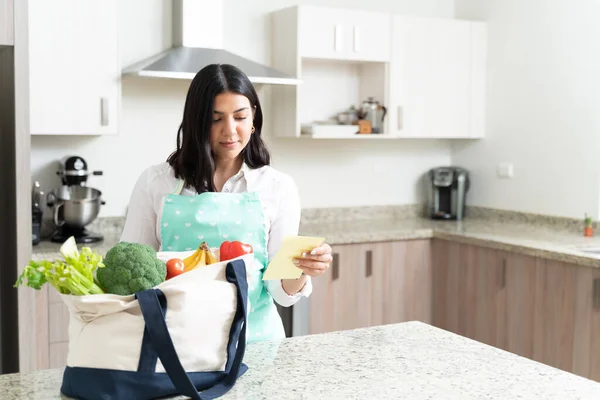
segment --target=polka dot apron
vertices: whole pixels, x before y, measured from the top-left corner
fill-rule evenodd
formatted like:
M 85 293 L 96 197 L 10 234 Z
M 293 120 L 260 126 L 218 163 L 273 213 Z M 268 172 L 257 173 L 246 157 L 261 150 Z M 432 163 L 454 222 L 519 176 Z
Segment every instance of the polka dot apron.
M 273 300 L 263 283 L 262 278 L 268 261 L 267 250 L 267 232 L 263 210 L 258 193 L 234 193 L 208 192 L 193 196 L 180 195 L 184 183 L 180 179 L 178 185 L 173 193 L 166 196 L 164 203 L 161 224 L 162 251 L 187 251 L 196 249 L 203 240 L 212 248 L 218 248 L 223 241 L 239 241 L 252 245 L 255 257 L 255 265 L 247 267 L 249 290 L 248 342 L 285 338 L 283 324 Z

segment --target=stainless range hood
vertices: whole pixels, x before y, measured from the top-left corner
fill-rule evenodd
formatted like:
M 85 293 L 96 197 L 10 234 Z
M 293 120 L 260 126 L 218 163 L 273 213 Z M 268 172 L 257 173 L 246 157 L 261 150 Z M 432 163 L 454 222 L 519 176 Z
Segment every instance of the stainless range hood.
M 173 0 L 173 48 L 142 61 L 124 69 L 122 74 L 146 77 L 192 80 L 196 73 L 205 66 L 214 63 L 231 64 L 239 68 L 256 84 L 296 85 L 300 83 L 299 79 L 277 70 L 232 53 L 223 49 L 224 19 L 223 0 Z

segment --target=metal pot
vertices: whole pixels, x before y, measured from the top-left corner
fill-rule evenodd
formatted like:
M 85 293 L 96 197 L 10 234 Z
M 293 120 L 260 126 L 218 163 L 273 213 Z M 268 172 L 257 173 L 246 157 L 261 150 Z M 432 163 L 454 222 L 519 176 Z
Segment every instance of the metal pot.
M 101 198 L 101 191 L 96 189 L 83 186 L 68 186 L 64 185 L 59 188 L 52 191 L 47 195 L 47 205 L 53 208 L 53 218 L 54 224 L 58 227 L 65 225 L 76 228 L 82 228 L 92 222 L 98 215 L 100 210 L 100 206 L 106 204 Z
M 339 124 L 344 125 L 351 125 L 356 123 L 358 119 L 357 110 L 353 107 L 355 106 L 351 106 L 348 110 L 341 112 L 337 114 L 336 118 Z

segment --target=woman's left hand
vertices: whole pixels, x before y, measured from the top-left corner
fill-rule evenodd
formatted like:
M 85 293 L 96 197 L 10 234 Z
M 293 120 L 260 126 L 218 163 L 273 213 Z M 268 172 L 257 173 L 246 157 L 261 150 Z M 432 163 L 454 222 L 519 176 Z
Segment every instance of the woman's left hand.
M 324 243 L 315 248 L 310 252 L 303 253 L 301 257 L 296 258 L 294 261 L 295 265 L 303 271 L 303 273 L 312 277 L 323 275 L 330 266 L 333 259 L 332 254 L 332 248 L 326 243 Z

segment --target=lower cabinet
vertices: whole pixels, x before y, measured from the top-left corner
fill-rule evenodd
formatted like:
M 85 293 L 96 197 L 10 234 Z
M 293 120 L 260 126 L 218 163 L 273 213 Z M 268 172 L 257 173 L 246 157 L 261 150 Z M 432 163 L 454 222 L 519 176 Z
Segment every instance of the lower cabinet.
M 432 281 L 433 303 L 433 315 L 432 324 L 443 329 L 498 347 L 505 341 L 504 328 L 506 324 L 506 309 L 504 305 L 506 301 L 506 262 L 498 251 L 452 242 L 433 240 L 432 248 L 433 277 Z
M 313 292 L 309 299 L 309 333 L 313 334 L 415 320 L 419 320 L 427 323 L 431 323 L 431 285 L 430 240 L 420 240 L 340 245 L 332 246 L 334 259 L 331 267 L 324 276 L 313 280 Z
M 58 294 L 58 292 L 52 288 L 48 288 L 49 290 L 48 320 L 49 354 L 49 368 L 62 368 L 66 366 L 68 351 L 68 342 L 69 312 L 67 307 Z
M 600 381 L 600 269 L 587 267 L 449 241 L 434 239 L 432 243 L 432 259 L 433 325 L 438 327 L 581 376 Z

